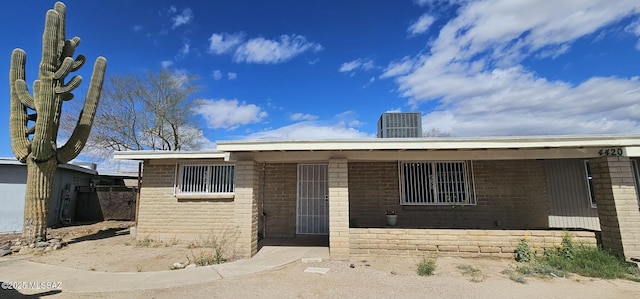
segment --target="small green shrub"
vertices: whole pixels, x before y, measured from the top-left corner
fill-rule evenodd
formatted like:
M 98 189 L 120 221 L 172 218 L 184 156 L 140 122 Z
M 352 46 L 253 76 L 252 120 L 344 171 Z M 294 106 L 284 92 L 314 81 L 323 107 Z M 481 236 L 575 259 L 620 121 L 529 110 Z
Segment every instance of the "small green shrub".
M 556 268 L 564 270 L 584 276 L 609 279 L 622 278 L 626 278 L 629 276 L 637 276 L 625 261 L 599 248 L 590 246 L 582 246 L 573 251 L 572 258 L 568 258 L 562 250 L 560 254 L 546 256 L 542 258 L 542 262 Z
M 165 241 L 150 238 L 149 236 L 145 236 L 143 239 L 139 240 L 136 241 L 135 246 L 138 247 L 154 247 L 152 248 L 161 247 L 168 247 L 173 246 L 178 244 L 178 240 L 175 237 L 169 240 Z M 125 245 L 127 244 L 126 242 Z
M 525 284 L 527 283 L 527 280 L 525 276 L 517 271 L 515 271 L 511 268 L 508 268 L 504 270 L 500 273 L 507 275 L 509 278 L 511 280 L 518 283 Z
M 636 281 L 640 281 L 640 271 L 636 265 L 625 262 L 623 259 L 597 247 L 580 245 L 576 246 L 573 241 L 571 235 L 565 234 L 561 243 L 558 245 L 556 250 L 545 250 L 545 254 L 536 258 L 532 261 L 527 249 L 528 245 L 526 239 L 522 239 L 516 251 L 516 261 L 525 261 L 528 256 L 531 263 L 527 263 L 519 266 L 515 269 L 509 269 L 502 272 L 505 274 L 510 275 L 511 280 L 517 281 L 516 273 L 520 275 L 543 277 L 565 277 L 572 273 L 578 274 L 583 276 L 608 279 L 626 279 Z M 515 278 L 511 278 L 512 274 Z
M 539 277 L 567 277 L 568 273 L 565 271 L 552 266 L 541 262 L 537 260 L 535 262 L 520 265 L 516 267 L 516 271 L 521 274 L 524 275 Z
M 236 237 L 236 233 L 231 230 L 223 230 L 220 234 L 212 233 L 206 238 L 199 238 L 187 244 L 187 249 L 203 248 L 197 256 L 191 251 L 192 258 L 187 257 L 190 263 L 192 262 L 199 266 L 203 266 L 223 263 L 227 261 L 226 257 L 234 257 L 233 248 L 233 243 Z
M 223 263 L 227 260 L 224 259 L 221 251 L 217 250 L 213 251 L 200 251 L 199 255 L 197 256 L 192 253 L 192 258 L 188 258 L 188 262 L 196 264 L 198 266 L 205 266 L 219 264 Z
M 515 260 L 518 262 L 527 263 L 531 261 L 533 256 L 533 253 L 531 247 L 529 246 L 527 238 L 526 237 L 521 239 L 518 245 L 515 250 Z
M 482 282 L 484 278 L 484 277 L 481 272 L 481 270 L 474 267 L 470 265 L 459 265 L 458 264 L 457 269 L 461 270 L 463 275 L 468 276 L 470 277 L 470 281 L 475 282 Z
M 421 262 L 418 265 L 417 270 L 417 274 L 421 276 L 428 276 L 433 275 L 434 272 L 436 268 L 436 263 L 434 259 L 431 259 L 423 258 Z
M 570 234 L 566 233 L 563 237 L 560 247 L 560 253 L 564 258 L 572 260 L 575 256 L 575 251 L 574 244 L 572 238 Z
M 150 247 L 153 242 L 155 242 L 153 238 L 152 240 L 149 236 L 145 236 L 143 239 L 139 240 L 136 241 L 136 247 Z

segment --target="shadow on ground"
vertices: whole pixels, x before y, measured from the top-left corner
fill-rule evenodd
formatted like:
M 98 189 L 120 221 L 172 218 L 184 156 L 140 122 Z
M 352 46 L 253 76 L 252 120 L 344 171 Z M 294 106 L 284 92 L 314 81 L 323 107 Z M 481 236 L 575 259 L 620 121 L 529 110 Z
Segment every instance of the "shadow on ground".
M 106 230 L 101 230 L 91 234 L 73 238 L 66 242 L 67 245 L 81 242 L 86 241 L 91 241 L 105 239 L 125 234 L 129 234 L 129 228 L 124 229 L 120 228 L 110 228 Z
M 58 294 L 62 292 L 61 290 L 49 290 L 37 293 L 31 294 L 23 294 L 17 290 L 8 288 L 8 283 L 6 282 L 0 281 L 0 298 L 7 299 L 12 299 L 17 298 L 21 299 L 26 298 L 45 298 L 49 296 Z

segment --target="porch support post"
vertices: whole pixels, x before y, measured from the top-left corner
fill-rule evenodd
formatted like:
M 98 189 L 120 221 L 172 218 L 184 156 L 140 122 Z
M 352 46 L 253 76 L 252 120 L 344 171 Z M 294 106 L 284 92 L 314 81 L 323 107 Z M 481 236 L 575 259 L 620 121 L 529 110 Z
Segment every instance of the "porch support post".
M 349 248 L 350 244 L 349 235 L 349 211 L 348 176 L 348 162 L 344 159 L 331 159 L 329 162 L 328 174 L 329 184 L 329 247 L 331 259 L 340 260 L 349 260 Z
M 602 157 L 590 160 L 594 186 L 594 190 L 602 235 L 602 246 L 607 249 L 628 259 L 640 257 L 640 215 L 630 159 L 626 157 Z
M 236 256 L 246 258 L 250 257 L 257 253 L 257 246 L 258 240 L 257 236 L 258 228 L 258 208 L 257 201 L 259 189 L 259 174 L 257 164 L 253 161 L 237 161 L 235 168 L 234 222 L 237 229 L 237 237 L 235 241 Z

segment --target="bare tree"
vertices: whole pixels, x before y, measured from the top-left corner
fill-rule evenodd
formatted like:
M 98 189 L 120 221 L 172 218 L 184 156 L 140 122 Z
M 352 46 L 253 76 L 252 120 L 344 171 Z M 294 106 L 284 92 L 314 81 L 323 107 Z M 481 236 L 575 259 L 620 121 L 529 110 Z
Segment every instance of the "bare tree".
M 92 154 L 104 157 L 110 156 L 111 152 L 121 150 L 164 150 L 173 151 L 198 149 L 202 146 L 203 136 L 202 132 L 198 127 L 192 111 L 194 107 L 193 94 L 200 88 L 192 83 L 198 79 L 194 76 L 183 74 L 177 74 L 166 69 L 162 69 L 156 73 L 150 71 L 142 76 L 129 75 L 115 76 L 110 77 L 102 95 L 103 103 L 98 109 L 90 140 Z
M 431 128 L 431 129 L 423 131 L 423 137 L 429 138 L 430 137 L 452 137 L 452 134 L 448 132 L 444 132 L 442 131 L 438 128 Z

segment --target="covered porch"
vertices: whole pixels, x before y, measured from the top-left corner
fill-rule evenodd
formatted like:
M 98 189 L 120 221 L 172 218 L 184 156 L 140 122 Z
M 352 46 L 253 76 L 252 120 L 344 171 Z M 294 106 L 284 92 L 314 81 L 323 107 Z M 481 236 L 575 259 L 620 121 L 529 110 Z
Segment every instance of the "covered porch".
M 295 208 L 283 208 L 299 204 L 298 165 L 318 164 L 327 166 L 326 189 L 328 243 L 332 259 L 348 259 L 352 256 L 371 254 L 399 255 L 422 255 L 430 253 L 469 256 L 511 256 L 518 240 L 528 235 L 539 248 L 550 248 L 560 243 L 564 230 L 549 227 L 550 206 L 545 184 L 544 161 L 556 159 L 587 159 L 592 166 L 593 189 L 597 202 L 601 234 L 592 230 L 566 227 L 578 242 L 600 245 L 628 258 L 640 255 L 640 219 L 632 157 L 639 157 L 639 137 L 612 138 L 566 137 L 562 138 L 523 138 L 426 140 L 422 139 L 276 142 L 219 142 L 218 149 L 229 153 L 229 161 L 236 161 L 238 168 L 236 186 L 236 200 L 245 192 L 252 221 L 245 226 L 249 235 L 265 238 L 298 238 L 299 216 Z M 473 178 L 468 187 L 474 198 L 474 204 L 451 203 L 432 205 L 412 205 L 402 201 L 402 187 L 399 163 L 405 161 L 413 162 L 430 161 L 448 162 L 467 161 L 474 164 L 469 176 Z M 384 212 L 392 208 L 399 216 L 396 227 L 387 226 Z M 603 155 L 602 150 L 611 148 L 614 154 L 620 148 L 622 155 Z M 243 179 L 241 168 L 254 177 L 250 182 Z M 279 233 L 272 225 L 278 222 L 281 227 Z M 280 171 L 280 175 L 268 173 L 268 169 Z

